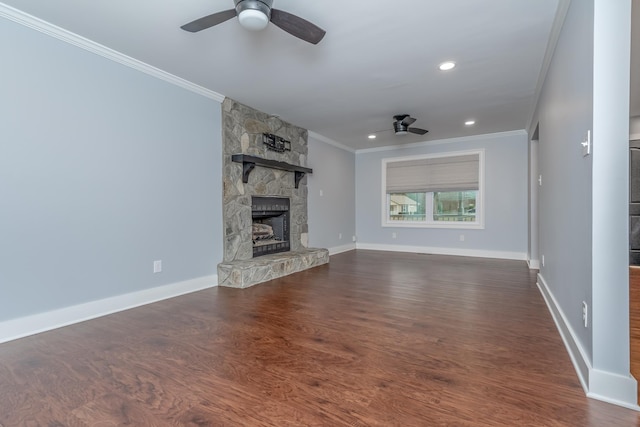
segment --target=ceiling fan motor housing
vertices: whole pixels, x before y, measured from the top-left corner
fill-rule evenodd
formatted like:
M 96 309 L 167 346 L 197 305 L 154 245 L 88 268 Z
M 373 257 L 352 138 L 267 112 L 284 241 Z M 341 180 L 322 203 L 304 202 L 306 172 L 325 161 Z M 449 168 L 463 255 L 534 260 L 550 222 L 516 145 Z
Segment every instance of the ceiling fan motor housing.
M 408 125 L 404 125 L 401 121 L 396 121 L 393 123 L 395 134 L 398 135 L 403 135 L 408 133 Z
M 394 124 L 393 122 L 394 130 L 396 135 L 404 135 L 408 133 L 408 130 L 409 124 L 404 122 L 405 119 L 411 117 L 407 114 L 400 114 L 394 116 Z
M 236 5 L 236 12 L 239 17 L 242 12 L 247 11 L 255 10 L 256 11 L 261 12 L 267 16 L 267 18 L 271 19 L 271 5 L 273 5 L 273 0 L 234 0 Z

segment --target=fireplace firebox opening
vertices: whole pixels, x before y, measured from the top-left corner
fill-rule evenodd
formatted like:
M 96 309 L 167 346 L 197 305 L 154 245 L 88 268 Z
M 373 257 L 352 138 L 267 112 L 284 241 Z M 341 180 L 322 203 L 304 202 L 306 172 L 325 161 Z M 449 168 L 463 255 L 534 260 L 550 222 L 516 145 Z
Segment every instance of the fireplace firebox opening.
M 289 251 L 290 249 L 290 202 L 289 198 L 272 197 L 264 197 L 252 196 L 252 225 L 253 257 Z

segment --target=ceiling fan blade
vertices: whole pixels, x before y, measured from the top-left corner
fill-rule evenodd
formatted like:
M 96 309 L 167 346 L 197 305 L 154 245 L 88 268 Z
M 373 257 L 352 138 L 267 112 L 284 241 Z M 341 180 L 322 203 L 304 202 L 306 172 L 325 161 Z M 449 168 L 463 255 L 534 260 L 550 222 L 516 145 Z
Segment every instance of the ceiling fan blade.
M 416 119 L 409 116 L 408 116 L 402 120 L 402 124 L 406 126 L 408 126 L 412 124 L 416 121 Z
M 212 14 L 193 21 L 182 26 L 181 27 L 183 30 L 191 32 L 197 32 L 206 29 L 224 22 L 236 16 L 236 8 Z
M 408 132 L 420 135 L 424 135 L 424 134 L 428 133 L 428 130 L 423 129 L 419 128 L 413 128 L 411 127 L 407 129 Z
M 313 24 L 295 15 L 276 9 L 271 9 L 271 22 L 283 30 L 296 37 L 313 44 L 319 43 L 323 38 L 326 33 L 325 31 Z

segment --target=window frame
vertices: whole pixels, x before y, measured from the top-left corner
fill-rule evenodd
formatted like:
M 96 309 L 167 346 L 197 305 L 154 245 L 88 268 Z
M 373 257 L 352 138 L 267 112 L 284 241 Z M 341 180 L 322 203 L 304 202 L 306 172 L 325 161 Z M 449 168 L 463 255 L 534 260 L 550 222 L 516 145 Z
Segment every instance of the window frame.
M 381 162 L 381 204 L 382 208 L 381 213 L 381 227 L 416 228 L 459 229 L 485 229 L 485 190 L 484 186 L 485 164 L 485 153 L 484 149 L 477 149 L 475 150 L 454 151 L 389 158 L 383 158 Z M 462 156 L 465 155 L 479 155 L 478 186 L 478 192 L 476 200 L 476 220 L 472 222 L 458 221 L 435 221 L 431 220 L 423 221 L 394 221 L 389 218 L 389 196 L 387 192 L 387 186 L 386 179 L 388 163 L 437 158 Z M 433 197 L 428 203 L 432 203 Z

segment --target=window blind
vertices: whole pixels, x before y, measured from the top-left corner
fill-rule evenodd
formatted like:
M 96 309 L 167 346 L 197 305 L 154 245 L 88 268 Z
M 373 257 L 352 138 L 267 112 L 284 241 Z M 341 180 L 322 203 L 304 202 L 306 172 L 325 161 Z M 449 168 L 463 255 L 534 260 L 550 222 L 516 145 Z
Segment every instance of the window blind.
M 388 162 L 386 166 L 386 193 L 394 193 L 428 192 L 445 191 L 479 190 L 479 154 L 470 154 L 468 155 L 452 156 L 401 161 Z

